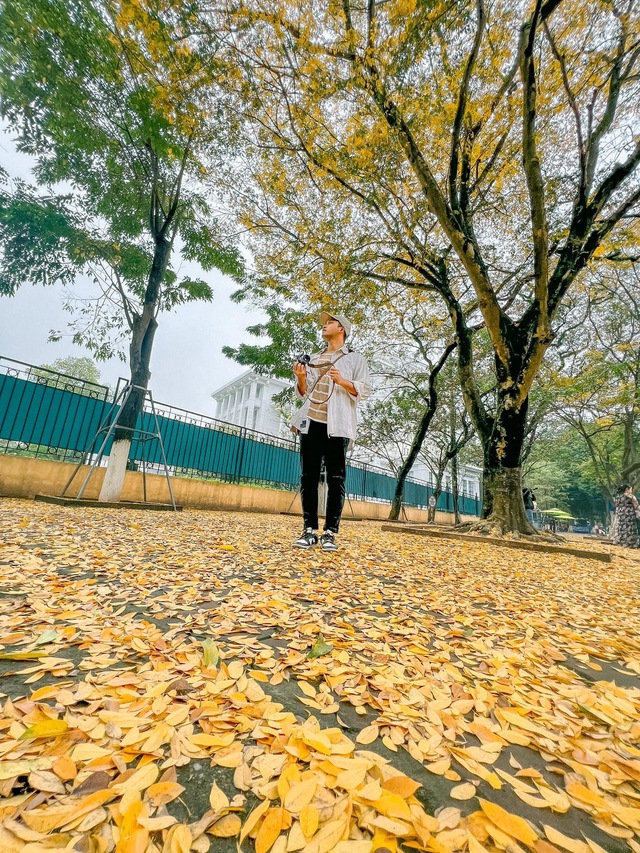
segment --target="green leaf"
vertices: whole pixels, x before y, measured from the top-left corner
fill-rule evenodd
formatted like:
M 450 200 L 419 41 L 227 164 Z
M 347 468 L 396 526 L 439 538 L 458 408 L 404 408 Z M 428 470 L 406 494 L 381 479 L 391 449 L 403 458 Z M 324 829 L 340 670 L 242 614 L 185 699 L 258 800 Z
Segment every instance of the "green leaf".
M 44 653 L 39 651 L 33 651 L 29 652 L 22 652 L 0 653 L 0 660 L 11 660 L 18 661 L 38 659 L 44 656 Z
M 38 637 L 36 641 L 36 645 L 40 645 L 49 643 L 54 642 L 60 638 L 56 630 L 51 629 L 46 631 L 45 631 Z
M 220 658 L 219 651 L 215 642 L 213 639 L 208 639 L 203 642 L 203 660 L 205 668 L 212 666 L 217 666 Z
M 52 720 L 45 720 L 37 723 L 29 728 L 20 736 L 19 740 L 26 740 L 44 738 L 48 739 L 55 738 L 66 732 L 69 727 L 67 721 L 54 719 Z
M 317 638 L 307 656 L 310 660 L 316 658 L 331 652 L 333 647 L 331 645 L 327 644 L 322 633 L 320 633 Z

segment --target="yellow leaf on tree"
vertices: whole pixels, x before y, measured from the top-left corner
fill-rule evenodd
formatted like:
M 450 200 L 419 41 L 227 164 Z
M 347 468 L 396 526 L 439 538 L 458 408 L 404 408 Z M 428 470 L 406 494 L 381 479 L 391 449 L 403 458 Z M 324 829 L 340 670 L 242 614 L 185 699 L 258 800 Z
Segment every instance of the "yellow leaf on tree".
M 539 837 L 524 819 L 510 813 L 498 805 L 480 798 L 478 799 L 483 812 L 497 827 L 510 836 L 515 839 L 521 841 L 528 846 L 532 846 L 538 837 Z

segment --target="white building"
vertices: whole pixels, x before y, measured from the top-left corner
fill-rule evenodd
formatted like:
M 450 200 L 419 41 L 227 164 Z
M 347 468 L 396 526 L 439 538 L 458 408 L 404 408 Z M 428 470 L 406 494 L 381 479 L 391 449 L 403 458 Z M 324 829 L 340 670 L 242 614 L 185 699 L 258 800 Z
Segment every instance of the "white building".
M 459 462 L 458 469 L 458 484 L 459 494 L 473 498 L 482 498 L 481 484 L 482 469 L 474 465 Z M 420 462 L 412 467 L 410 474 L 411 478 L 425 482 L 432 486 L 435 486 L 435 476 L 426 463 Z M 452 485 L 450 468 L 443 474 L 442 487 L 444 491 L 451 491 Z
M 217 404 L 215 417 L 219 420 L 269 435 L 292 438 L 289 423 L 277 410 L 272 398 L 285 389 L 292 387 L 292 383 L 266 376 L 260 375 L 251 370 L 248 370 L 211 394 Z M 460 463 L 458 471 L 459 493 L 470 498 L 482 498 L 481 482 L 482 469 L 473 465 Z M 426 463 L 420 462 L 414 465 L 410 473 L 411 478 L 435 486 L 435 476 Z M 364 460 L 359 453 L 358 459 L 385 468 L 389 466 L 383 458 L 371 458 Z M 443 476 L 442 488 L 446 491 L 451 491 L 451 475 L 448 469 Z
M 229 383 L 215 391 L 211 395 L 217 404 L 215 417 L 219 420 L 260 432 L 276 436 L 289 435 L 288 424 L 276 409 L 272 397 L 286 388 L 291 387 L 291 383 L 258 374 L 250 369 Z

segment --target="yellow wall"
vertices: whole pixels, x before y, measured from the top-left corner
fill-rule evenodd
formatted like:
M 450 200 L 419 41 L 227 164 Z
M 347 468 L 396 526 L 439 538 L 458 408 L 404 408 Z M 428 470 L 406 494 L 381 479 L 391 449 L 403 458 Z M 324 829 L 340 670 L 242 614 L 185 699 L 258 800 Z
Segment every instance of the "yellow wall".
M 293 496 L 292 492 L 259 487 L 183 478 L 171 478 L 176 503 L 185 507 L 281 513 L 289 509 Z M 75 464 L 7 455 L 0 455 L 0 496 L 33 499 L 36 494 L 60 495 L 75 468 Z M 389 504 L 358 501 L 351 501 L 353 512 L 359 518 L 386 520 L 389 512 Z M 166 503 L 170 502 L 166 478 L 158 475 L 147 475 L 147 501 Z M 138 472 L 126 472 L 122 500 L 143 501 L 142 474 Z M 105 469 L 101 468 L 94 472 L 82 497 L 93 499 L 98 497 Z M 67 493 L 68 496 L 75 497 L 89 469 L 85 467 L 80 469 Z M 427 522 L 427 511 L 406 507 L 406 520 Z M 453 519 L 450 513 L 436 512 L 436 522 L 451 523 Z M 299 494 L 290 509 L 295 512 L 301 511 Z M 347 501 L 343 517 L 348 518 L 351 514 L 351 507 Z

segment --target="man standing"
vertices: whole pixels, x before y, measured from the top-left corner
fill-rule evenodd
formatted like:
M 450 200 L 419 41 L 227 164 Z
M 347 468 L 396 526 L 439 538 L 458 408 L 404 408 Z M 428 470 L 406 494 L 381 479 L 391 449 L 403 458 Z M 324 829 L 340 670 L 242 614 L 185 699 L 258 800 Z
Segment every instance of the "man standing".
M 305 530 L 293 546 L 307 549 L 318 543 L 318 490 L 323 459 L 327 476 L 328 492 L 324 531 L 319 540 L 324 551 L 337 551 L 335 537 L 338 531 L 345 498 L 346 453 L 355 438 L 357 425 L 356 405 L 370 394 L 368 365 L 362 355 L 349 349 L 345 341 L 351 332 L 351 323 L 342 315 L 323 312 L 321 316 L 322 336 L 327 345 L 324 351 L 313 356 L 308 366 L 298 361 L 292 368 L 297 380 L 296 395 L 304 402 L 291 425 L 300 435 L 301 469 L 301 495 Z
M 533 526 L 534 523 L 534 513 L 536 509 L 536 496 L 531 488 L 526 487 L 522 489 L 523 500 L 526 514 L 529 521 Z

